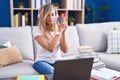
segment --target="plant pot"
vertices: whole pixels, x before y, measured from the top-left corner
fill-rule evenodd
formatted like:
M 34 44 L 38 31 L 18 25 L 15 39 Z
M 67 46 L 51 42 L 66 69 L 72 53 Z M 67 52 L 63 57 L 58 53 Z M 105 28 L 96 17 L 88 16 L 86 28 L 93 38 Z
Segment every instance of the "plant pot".
M 59 6 L 55 6 L 57 10 L 58 8 L 59 10 Z
M 24 6 L 19 6 L 19 8 L 24 8 Z
M 73 26 L 74 24 L 74 22 L 70 22 L 70 26 Z

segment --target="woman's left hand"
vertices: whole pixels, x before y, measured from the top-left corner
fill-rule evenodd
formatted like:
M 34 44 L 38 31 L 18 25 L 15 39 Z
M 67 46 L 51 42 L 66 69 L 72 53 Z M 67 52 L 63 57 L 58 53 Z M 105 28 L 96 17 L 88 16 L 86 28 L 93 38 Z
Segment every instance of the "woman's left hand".
M 60 29 L 62 29 L 61 33 L 62 32 L 65 32 L 67 28 L 68 24 L 66 19 L 66 15 L 65 17 L 61 17 L 61 21 L 59 25 L 58 25 Z

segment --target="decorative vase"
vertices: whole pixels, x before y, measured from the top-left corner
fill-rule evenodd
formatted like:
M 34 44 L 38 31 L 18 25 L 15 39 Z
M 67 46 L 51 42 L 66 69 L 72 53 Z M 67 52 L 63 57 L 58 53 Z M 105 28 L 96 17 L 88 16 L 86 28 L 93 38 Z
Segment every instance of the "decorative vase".
M 74 24 L 74 22 L 70 22 L 70 26 L 73 26 Z
M 24 8 L 24 6 L 19 6 L 19 8 Z
M 59 10 L 59 6 L 55 6 L 57 10 L 58 8 Z

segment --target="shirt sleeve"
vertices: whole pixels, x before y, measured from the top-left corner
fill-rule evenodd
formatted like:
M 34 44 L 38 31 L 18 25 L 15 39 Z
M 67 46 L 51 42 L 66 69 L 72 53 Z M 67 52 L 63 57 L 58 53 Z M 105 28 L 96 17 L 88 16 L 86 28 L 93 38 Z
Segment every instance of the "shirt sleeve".
M 36 27 L 33 27 L 33 39 L 37 36 L 41 35 L 40 30 L 38 26 L 34 26 Z

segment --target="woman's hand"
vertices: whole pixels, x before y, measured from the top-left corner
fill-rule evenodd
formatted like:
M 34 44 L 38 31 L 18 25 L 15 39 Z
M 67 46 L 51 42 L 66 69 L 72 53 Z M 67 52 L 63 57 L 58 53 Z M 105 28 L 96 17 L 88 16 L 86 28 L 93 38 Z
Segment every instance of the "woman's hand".
M 61 21 L 59 25 L 58 26 L 58 31 L 60 31 L 62 33 L 66 31 L 68 25 L 67 24 L 66 16 L 61 16 Z

